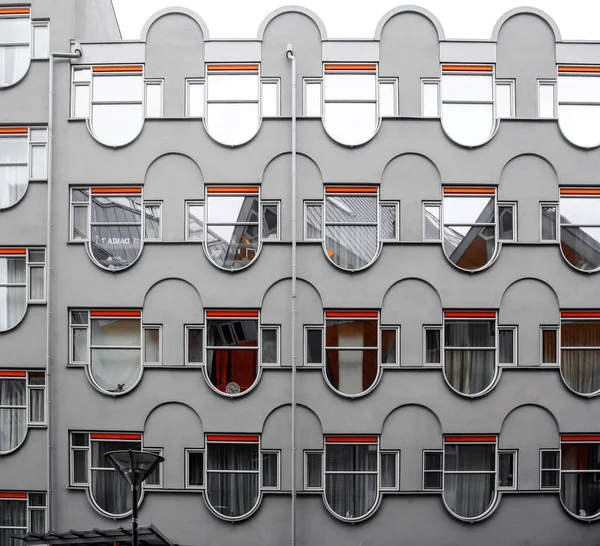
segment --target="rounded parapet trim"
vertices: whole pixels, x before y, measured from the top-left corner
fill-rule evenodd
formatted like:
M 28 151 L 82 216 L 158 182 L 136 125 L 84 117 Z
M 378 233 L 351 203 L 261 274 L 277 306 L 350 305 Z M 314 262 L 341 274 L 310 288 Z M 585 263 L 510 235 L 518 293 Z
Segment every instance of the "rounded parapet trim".
M 196 12 L 184 7 L 169 7 L 158 11 L 149 18 L 144 25 L 141 32 L 140 41 L 145 42 L 147 38 L 150 29 L 155 22 L 162 17 L 171 14 L 180 14 L 185 15 L 193 19 L 197 23 L 201 30 L 205 41 L 210 39 L 208 27 L 204 21 Z
M 304 15 L 311 19 L 319 29 L 322 41 L 327 40 L 327 34 L 325 26 L 320 18 L 312 11 L 302 6 L 294 5 L 287 5 L 289 6 L 284 6 L 273 11 L 264 18 L 259 27 L 257 35 L 258 40 L 263 40 L 266 29 L 273 20 L 280 15 L 287 13 L 299 13 Z
M 439 40 L 445 40 L 445 34 L 442 26 L 438 18 L 433 13 L 426 9 L 415 5 L 405 5 L 403 6 L 399 6 L 388 11 L 380 20 L 377 25 L 375 32 L 374 39 L 378 41 L 381 40 L 383 29 L 387 22 L 395 16 L 402 13 L 410 12 L 419 14 L 430 20 L 437 32 Z
M 503 25 L 512 17 L 522 14 L 528 14 L 536 16 L 544 20 L 550 27 L 554 33 L 555 41 L 558 42 L 562 41 L 560 30 L 555 22 L 546 12 L 534 7 L 524 7 L 515 8 L 508 11 L 500 17 L 493 28 L 491 40 L 494 42 L 498 41 L 499 34 Z

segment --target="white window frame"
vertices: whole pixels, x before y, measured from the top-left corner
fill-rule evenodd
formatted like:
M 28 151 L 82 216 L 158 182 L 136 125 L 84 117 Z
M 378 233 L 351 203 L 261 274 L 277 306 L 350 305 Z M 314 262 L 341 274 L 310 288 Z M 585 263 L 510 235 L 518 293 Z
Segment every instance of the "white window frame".
M 383 201 L 379 200 L 379 208 L 378 223 L 379 241 L 380 243 L 393 242 L 398 242 L 400 239 L 400 201 Z M 382 207 L 391 207 L 394 206 L 395 229 L 394 238 L 383 238 L 381 235 L 381 229 Z
M 322 117 L 323 113 L 323 85 L 324 85 L 322 77 L 308 77 L 303 79 L 303 117 L 313 118 L 314 119 Z M 320 92 L 319 109 L 320 111 L 318 115 L 307 115 L 307 93 L 306 89 L 308 85 L 320 85 Z
M 163 233 L 163 201 L 157 200 L 151 200 L 147 201 L 142 199 L 143 203 L 142 204 L 144 220 L 143 219 L 144 226 L 143 239 L 144 243 L 149 242 L 151 243 L 156 242 L 161 242 Z M 146 207 L 158 207 L 159 213 L 159 224 L 158 237 L 150 238 L 146 236 Z
M 560 491 L 561 485 L 561 480 L 562 454 L 560 448 L 541 448 L 539 454 L 539 486 L 540 490 L 545 491 Z M 558 468 L 542 468 L 543 453 L 547 452 L 552 452 L 557 454 L 558 464 Z M 541 484 L 543 483 L 542 476 L 544 471 L 551 472 L 558 472 L 557 483 L 557 487 L 545 487 Z
M 263 491 L 277 491 L 281 490 L 281 450 L 262 449 L 260 450 L 261 468 L 261 478 L 260 489 Z M 263 484 L 264 478 L 264 474 L 262 466 L 263 462 L 263 458 L 265 454 L 272 455 L 276 455 L 277 460 L 277 464 L 276 469 L 277 482 L 276 486 L 266 486 Z
M 264 212 L 264 208 L 268 206 L 271 207 L 276 206 L 277 224 L 277 233 L 275 238 L 267 238 L 263 237 L 262 231 L 265 227 L 264 218 L 261 218 L 261 229 L 260 238 L 263 243 L 277 242 L 281 240 L 281 201 L 277 200 L 260 200 L 261 216 L 263 216 Z
M 142 365 L 145 367 L 159 366 L 163 364 L 163 346 L 162 325 L 156 324 L 142 324 Z M 158 362 L 148 362 L 146 359 L 146 330 L 158 330 Z
M 380 491 L 385 492 L 400 491 L 400 474 L 401 454 L 400 450 L 379 450 L 379 481 L 380 485 L 379 487 Z M 381 485 L 382 479 L 382 459 L 381 461 L 383 455 L 390 455 L 394 456 L 394 473 L 395 483 L 393 487 L 385 487 Z
M 507 202 L 501 201 L 496 204 L 497 210 L 497 216 L 498 214 L 497 222 L 498 242 L 501 243 L 513 242 L 517 242 L 518 239 L 517 226 L 518 203 L 514 201 Z M 503 208 L 512 208 L 512 229 L 513 235 L 511 239 L 507 239 L 501 238 L 501 226 L 500 209 Z
M 444 364 L 444 348 L 443 337 L 444 333 L 442 325 L 423 325 L 423 355 L 422 357 L 423 367 L 443 368 Z M 439 349 L 440 353 L 440 363 L 427 363 L 427 337 L 426 333 L 428 330 L 437 331 L 439 332 L 439 337 L 440 345 Z
M 436 119 L 441 117 L 441 83 L 440 78 L 421 78 L 421 116 L 425 118 L 432 119 Z M 425 85 L 437 85 L 437 115 L 433 116 L 429 115 L 425 115 Z
M 557 119 L 557 80 L 551 79 L 537 79 L 537 88 L 538 118 L 543 119 Z M 541 113 L 541 109 L 540 90 L 544 86 L 552 87 L 553 93 L 553 117 L 542 117 Z
M 30 47 L 31 49 L 31 60 L 45 60 L 49 59 L 50 53 L 50 20 L 32 20 L 31 23 L 32 28 L 31 31 Z M 47 28 L 47 35 L 48 43 L 44 45 L 47 50 L 48 54 L 41 56 L 35 56 L 35 48 L 36 32 L 36 28 Z
M 164 479 L 163 464 L 158 464 L 155 470 L 159 471 L 158 472 L 158 477 L 159 483 L 155 485 L 147 485 L 145 481 L 141 483 L 144 490 L 150 490 L 163 489 Z M 164 454 L 163 448 L 156 448 L 143 446 L 143 451 L 155 454 L 162 457 Z
M 324 336 L 325 329 L 323 325 L 304 325 L 304 365 L 308 367 L 322 368 L 325 364 L 325 343 Z M 321 363 L 308 363 L 308 330 L 320 330 L 321 336 Z
M 440 243 L 443 239 L 443 229 L 442 206 L 442 201 L 424 201 L 422 205 L 422 219 L 423 241 L 426 242 L 435 242 Z M 437 207 L 439 210 L 439 223 L 438 227 L 439 233 L 439 237 L 434 239 L 426 237 L 426 209 L 429 207 Z
M 498 461 L 497 465 L 498 479 L 498 491 L 514 491 L 518 489 L 518 450 L 514 449 L 499 449 L 497 452 Z M 513 462 L 513 471 L 512 486 L 504 486 L 500 485 L 500 455 L 508 455 L 512 456 Z
M 79 488 L 84 489 L 89 487 L 91 482 L 90 480 L 91 454 L 90 433 L 86 432 L 80 433 L 81 432 L 70 431 L 69 436 L 69 462 L 70 466 L 69 473 L 69 487 L 74 488 Z M 86 454 L 86 472 L 87 482 L 75 482 L 74 473 L 75 468 L 74 455 L 74 451 L 84 451 Z M 88 440 L 86 446 L 77 446 L 73 445 L 73 434 L 82 434 L 87 436 Z
M 266 77 L 260 79 L 260 113 L 262 118 L 275 118 L 281 116 L 281 87 L 280 78 L 276 77 Z M 263 84 L 270 85 L 276 85 L 276 115 L 264 115 L 263 110 L 264 103 L 263 100 Z
M 47 127 L 37 127 L 29 127 L 28 136 L 28 142 L 29 146 L 28 153 L 28 173 L 29 181 L 46 181 L 48 178 L 48 162 L 47 157 L 48 135 L 48 131 Z M 43 167 L 44 176 L 40 177 L 34 177 L 34 157 L 33 150 L 40 147 L 43 151 L 44 162 Z M 34 138 L 34 133 L 40 134 L 37 138 Z
M 303 485 L 305 491 L 315 491 L 320 492 L 324 491 L 324 466 L 325 462 L 324 457 L 324 450 L 304 450 L 304 481 Z M 312 487 L 308 486 L 308 455 L 310 454 L 319 455 L 321 459 L 321 473 L 320 477 L 321 487 Z
M 308 200 L 304 201 L 303 236 L 303 241 L 323 242 L 324 238 L 324 216 L 325 212 L 324 208 L 324 204 L 322 200 Z M 321 236 L 318 238 L 309 238 L 307 234 L 307 208 L 310 206 L 321 206 Z
M 388 77 L 383 77 L 378 79 L 378 87 L 377 91 L 378 103 L 378 114 L 380 118 L 386 118 L 397 117 L 399 113 L 398 78 Z M 381 107 L 380 108 L 381 92 L 381 85 L 393 85 L 393 115 L 385 115 L 385 116 L 380 113 Z
M 539 212 L 540 210 L 539 237 L 540 243 L 545 244 L 551 244 L 559 242 L 560 238 L 560 211 L 558 203 L 541 202 Z M 543 239 L 543 208 L 555 208 L 555 235 L 556 235 L 554 239 Z
M 497 327 L 498 343 L 498 367 L 513 367 L 518 366 L 518 329 L 516 325 L 502 325 Z M 512 331 L 513 344 L 513 348 L 512 363 L 500 363 L 500 331 Z
M 26 257 L 26 267 L 27 303 L 33 305 L 41 305 L 46 304 L 47 297 L 46 274 L 46 249 L 39 247 L 28 247 Z M 31 280 L 31 269 L 42 269 L 43 273 L 43 297 L 38 299 L 31 298 L 31 289 L 32 285 Z M 31 252 L 44 252 L 44 262 L 32 262 L 30 256 Z
M 144 98 L 145 102 L 144 107 L 144 115 L 146 119 L 161 119 L 164 115 L 164 80 L 156 78 L 157 79 L 145 79 L 144 84 Z M 160 93 L 160 99 L 159 114 L 152 116 L 148 115 L 148 107 L 149 103 L 148 98 L 148 88 L 154 86 L 159 87 Z
M 443 491 L 444 475 L 444 453 L 443 449 L 438 449 L 434 450 L 430 449 L 422 450 L 422 472 L 421 489 L 424 491 L 434 491 L 438 492 Z M 425 488 L 425 474 L 431 474 L 435 473 L 439 474 L 441 478 L 441 488 Z M 426 469 L 425 462 L 426 458 L 426 454 L 431 454 L 429 453 L 440 454 L 440 469 L 432 470 L 434 469 Z
M 495 114 L 497 119 L 508 119 L 515 118 L 516 105 L 515 86 L 515 79 L 495 79 L 494 95 L 494 99 L 495 103 L 496 103 L 498 95 L 497 90 L 498 86 L 505 86 L 509 87 L 510 91 L 510 113 L 509 117 L 499 117 L 498 112 L 497 103 L 495 106 Z
M 185 109 L 185 117 L 188 117 L 196 119 L 203 119 L 205 116 L 206 94 L 206 80 L 203 78 L 188 78 L 184 81 L 186 82 Z M 192 116 L 190 112 L 191 112 L 190 98 L 191 98 L 190 87 L 195 85 L 202 86 L 203 90 L 203 99 L 201 107 L 202 114 L 200 116 L 196 115 Z
M 45 428 L 47 424 L 47 404 L 48 404 L 46 388 L 46 370 L 42 369 L 37 370 L 27 370 L 27 393 L 26 406 L 27 414 L 27 424 L 28 428 Z M 42 390 L 44 399 L 44 421 L 31 421 L 31 390 Z M 33 385 L 31 382 L 31 373 L 39 373 L 44 374 L 44 385 Z
M 560 326 L 546 325 L 540 326 L 540 366 L 543 367 L 555 368 L 560 367 L 560 353 L 561 349 L 560 338 Z M 556 353 L 556 362 L 552 363 L 544 363 L 543 358 L 544 342 L 543 337 L 544 331 L 554 331 L 556 336 L 556 345 L 555 349 Z
M 204 324 L 186 324 L 184 328 L 184 348 L 185 352 L 184 357 L 184 365 L 187 366 L 199 367 L 204 366 L 205 362 L 205 329 L 206 329 Z M 201 335 L 203 347 L 202 348 L 202 362 L 189 362 L 188 358 L 189 356 L 189 330 L 199 330 L 203 333 Z
M 260 357 L 259 355 L 260 366 L 264 368 L 275 367 L 281 367 L 281 329 L 280 325 L 262 325 L 261 323 L 260 328 Z M 263 341 L 262 336 L 264 330 L 276 330 L 276 354 L 276 363 L 264 363 L 262 359 Z
M 186 242 L 197 243 L 203 243 L 205 239 L 206 233 L 205 213 L 206 209 L 206 205 L 205 201 L 201 200 L 190 200 L 185 202 L 185 220 L 184 218 L 185 240 Z M 190 237 L 189 221 L 190 213 L 190 206 L 201 206 L 203 207 L 202 211 L 203 215 L 202 216 L 203 228 L 202 237 L 198 238 L 194 238 Z
M 379 365 L 384 368 L 398 368 L 401 364 L 401 330 L 400 326 L 388 326 L 379 324 L 379 335 L 380 339 L 379 343 L 380 347 L 380 360 Z M 384 363 L 382 349 L 383 351 L 383 331 L 395 331 L 396 363 Z
M 85 187 L 73 186 L 69 188 L 70 207 L 69 224 L 69 230 L 68 243 L 85 243 L 88 241 L 90 228 L 89 223 L 89 212 L 91 196 L 91 188 Z M 75 224 L 74 219 L 75 215 L 74 213 L 76 208 L 85 208 L 86 224 L 87 233 L 85 238 L 74 238 L 73 233 Z M 73 195 L 74 191 L 88 191 L 88 202 L 80 201 L 73 201 Z
M 92 75 L 92 66 L 83 66 L 73 65 L 71 73 L 71 93 L 70 114 L 70 118 L 76 120 L 86 120 L 90 118 L 91 112 Z M 87 116 L 76 116 L 76 106 L 77 105 L 76 98 L 76 87 L 83 87 L 87 88 Z M 74 75 L 78 72 L 82 73 L 86 71 L 88 72 L 88 80 L 76 80 Z
M 185 475 L 185 489 L 192 490 L 204 490 L 206 482 L 206 452 L 204 448 L 185 448 L 184 452 L 185 462 L 185 467 L 184 471 Z M 202 478 L 203 482 L 202 485 L 191 485 L 189 481 L 189 457 L 190 453 L 201 453 L 203 466 L 202 471 Z
M 6 501 L 11 502 L 25 502 L 26 512 L 26 526 L 12 525 L 0 526 L 0 529 L 6 530 L 6 529 L 14 531 L 25 531 L 25 533 L 32 532 L 32 512 L 39 511 L 44 511 L 44 531 L 46 532 L 48 527 L 47 512 L 48 501 L 47 500 L 47 494 L 45 491 L 41 492 L 36 492 L 26 491 L 28 492 L 21 492 L 26 495 L 26 498 L 3 499 Z M 43 506 L 32 505 L 31 499 L 32 495 L 43 495 L 45 499 L 45 502 Z

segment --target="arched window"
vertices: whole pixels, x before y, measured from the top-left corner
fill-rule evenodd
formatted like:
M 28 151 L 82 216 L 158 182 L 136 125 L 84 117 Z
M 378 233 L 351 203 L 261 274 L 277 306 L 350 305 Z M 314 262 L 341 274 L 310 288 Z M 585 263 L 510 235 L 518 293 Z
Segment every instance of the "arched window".
M 259 130 L 261 122 L 260 95 L 260 64 L 239 64 L 208 64 L 206 80 L 206 113 L 204 118 L 206 129 L 210 136 L 219 143 L 231 146 L 241 145 L 252 139 Z
M 261 498 L 261 471 L 259 435 L 207 435 L 206 454 L 207 463 L 206 470 L 206 494 L 205 498 L 210 509 L 218 516 L 230 520 L 236 520 L 248 517 L 258 508 Z
M 22 321 L 26 312 L 28 303 L 43 303 L 45 299 L 45 249 L 0 248 L 0 332 L 12 329 Z
M 561 460 L 560 469 L 561 479 L 560 498 L 565 509 L 576 518 L 590 521 L 597 519 L 600 514 L 600 435 L 561 435 Z
M 34 533 L 40 535 L 46 534 L 46 506 L 47 502 L 45 493 L 33 493 L 10 491 L 1 491 L 0 496 L 0 543 L 4 546 L 19 546 L 24 543 L 19 538 L 11 538 L 14 536 L 24 537 L 27 533 Z
M 23 79 L 29 68 L 31 56 L 30 49 L 31 32 L 30 7 L 15 7 L 13 8 L 0 8 L 0 89 L 13 85 Z
M 497 206 L 494 188 L 466 187 L 445 187 L 444 191 L 443 206 L 443 248 L 446 256 L 452 264 L 461 269 L 472 272 L 480 270 L 492 263 L 498 254 L 497 217 Z
M 129 392 L 137 385 L 142 375 L 142 335 L 141 312 L 134 310 L 72 310 L 70 314 L 71 346 L 70 363 L 76 365 L 87 365 L 88 377 L 93 386 L 103 393 L 115 396 Z M 160 343 L 159 339 L 152 338 L 151 340 L 156 346 Z M 150 350 L 146 346 L 146 354 Z
M 561 188 L 559 211 L 560 215 L 561 249 L 562 254 L 569 264 L 580 271 L 590 273 L 598 271 L 600 267 L 600 188 Z
M 494 386 L 498 377 L 497 352 L 497 334 L 496 311 L 458 311 L 444 311 L 444 377 L 451 388 L 460 394 L 471 396 L 478 396 L 486 393 Z
M 477 146 L 485 143 L 490 139 L 496 128 L 496 118 L 494 104 L 494 67 L 490 65 L 449 65 L 442 65 L 442 116 L 442 125 L 447 135 L 456 143 L 466 146 Z
M 325 313 L 326 326 L 325 331 L 326 364 L 324 370 L 326 381 L 336 392 L 349 396 L 361 395 L 370 391 L 376 384 L 380 376 L 379 357 L 379 313 L 375 311 L 330 310 Z
M 371 139 L 377 132 L 380 121 L 378 110 L 378 87 L 377 64 L 324 64 L 323 123 L 328 134 L 336 141 L 342 144 L 352 146 L 362 144 Z
M 70 432 L 70 443 L 71 460 L 70 469 L 70 487 L 86 489 L 91 503 L 102 515 L 111 518 L 122 518 L 131 514 L 132 504 L 131 486 L 112 466 L 106 457 L 106 453 L 118 450 L 148 450 L 143 447 L 142 435 L 138 433 L 110 433 Z M 159 472 L 158 467 L 146 480 L 143 484 L 138 501 L 138 507 L 142 503 L 146 484 L 156 483 Z
M 0 371 L 0 455 L 4 455 L 17 449 L 26 438 L 28 427 L 43 426 L 45 422 L 45 372 L 30 372 L 14 370 Z
M 561 311 L 560 341 L 560 361 L 561 375 L 566 385 L 575 393 L 588 396 L 600 394 L 600 311 Z
M 444 444 L 443 500 L 448 510 L 459 519 L 470 521 L 476 521 L 487 516 L 495 506 L 498 498 L 497 493 L 496 460 L 497 436 L 445 436 Z
M 575 145 L 585 148 L 596 147 L 600 145 L 600 66 L 558 66 L 558 120 L 561 131 L 566 138 Z

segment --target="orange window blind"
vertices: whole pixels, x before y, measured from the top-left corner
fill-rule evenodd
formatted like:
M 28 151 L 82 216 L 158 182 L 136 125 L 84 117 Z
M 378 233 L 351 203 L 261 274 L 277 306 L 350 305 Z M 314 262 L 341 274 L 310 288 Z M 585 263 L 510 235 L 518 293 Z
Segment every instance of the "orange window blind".
M 257 72 L 259 68 L 259 64 L 208 64 L 206 69 L 210 72 L 229 71 L 236 71 Z
M 107 66 L 94 66 L 92 69 L 93 73 L 143 73 L 143 65 L 117 65 L 111 66 L 105 65 Z
M 359 71 L 363 72 L 367 71 L 372 72 L 376 71 L 377 65 L 372 63 L 366 64 L 354 63 L 356 64 L 348 64 L 337 63 L 333 64 L 325 64 L 325 71 Z
M 493 72 L 493 65 L 475 65 L 453 64 L 446 64 L 442 65 L 442 72 L 486 72 L 490 73 Z
M 452 310 L 450 311 L 444 311 L 444 318 L 489 318 L 493 319 L 496 318 L 496 311 L 486 311 L 464 310 Z
M 134 433 L 91 433 L 91 439 L 98 440 L 120 440 L 141 441 L 143 435 Z
M 575 311 L 561 311 L 561 318 L 600 318 L 600 311 L 586 310 L 579 310 Z
M 443 191 L 445 195 L 451 195 L 455 194 L 459 195 L 463 194 L 470 195 L 476 194 L 491 195 L 495 195 L 495 188 L 477 187 L 445 187 Z
M 369 318 L 378 319 L 379 315 L 378 311 L 370 311 L 352 310 L 354 311 L 346 310 L 331 310 L 325 312 L 326 318 Z
M 27 493 L 7 492 L 0 492 L 0 499 L 27 499 Z
M 561 73 L 600 73 L 600 66 L 584 66 L 570 65 L 566 66 L 564 65 L 558 67 L 558 72 Z
M 326 442 L 329 443 L 378 443 L 378 437 L 376 436 L 335 436 L 326 436 Z
M 567 195 L 579 195 L 583 196 L 590 195 L 600 195 L 600 188 L 560 188 L 560 196 Z
M 329 186 L 325 188 L 325 194 L 378 194 L 378 188 L 373 186 Z
M 251 310 L 211 310 L 206 312 L 207 318 L 258 318 L 260 312 Z
M 141 311 L 129 310 L 92 310 L 89 314 L 93 317 L 141 317 Z
M 24 371 L 20 371 L 9 370 L 5 371 L 0 371 L 0 378 L 25 378 L 26 376 L 26 372 Z
M 259 435 L 207 435 L 207 442 L 250 442 L 255 443 L 259 441 Z
M 142 194 L 142 187 L 96 187 L 91 189 L 91 193 L 95 195 L 103 195 L 126 194 Z
M 26 127 L 0 127 L 0 134 L 6 135 L 9 134 L 27 134 L 28 132 L 28 128 Z
M 600 442 L 600 435 L 561 435 L 561 441 L 564 442 Z
M 489 443 L 496 442 L 497 437 L 494 435 L 453 435 L 447 436 L 444 439 L 446 443 Z
M 25 248 L 0 248 L 0 256 L 13 255 L 18 255 L 22 256 L 26 255 L 27 251 Z
M 30 14 L 30 9 L 28 8 L 1 8 L 0 11 L 0 16 L 5 15 L 26 15 Z
M 210 186 L 206 188 L 208 194 L 233 194 L 231 193 L 240 194 L 259 194 L 259 186 Z

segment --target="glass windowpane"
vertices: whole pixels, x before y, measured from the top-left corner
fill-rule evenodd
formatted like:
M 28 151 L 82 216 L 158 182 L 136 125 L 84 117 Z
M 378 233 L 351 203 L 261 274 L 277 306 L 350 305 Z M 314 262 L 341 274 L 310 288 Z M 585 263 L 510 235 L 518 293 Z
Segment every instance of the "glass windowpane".
M 187 363 L 203 363 L 203 330 L 198 328 L 188 328 L 188 348 Z

